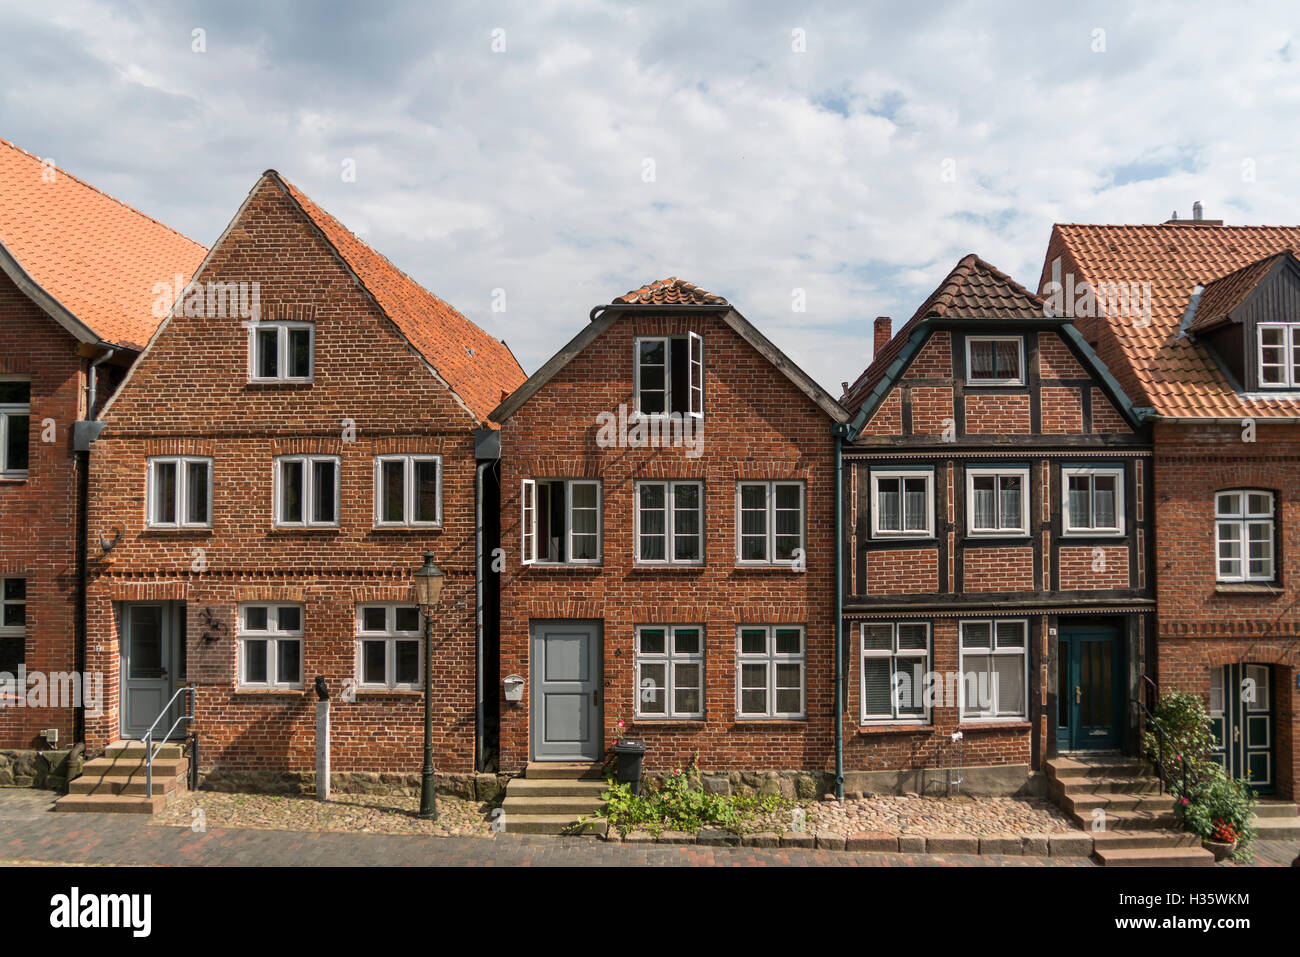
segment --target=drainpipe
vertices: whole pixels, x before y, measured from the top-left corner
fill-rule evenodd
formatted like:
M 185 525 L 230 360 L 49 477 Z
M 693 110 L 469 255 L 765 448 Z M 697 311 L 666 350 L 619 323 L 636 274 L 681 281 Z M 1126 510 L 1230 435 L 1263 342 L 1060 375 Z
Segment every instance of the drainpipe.
M 475 496 L 476 640 L 476 771 L 484 771 L 484 695 L 483 678 L 484 656 L 484 607 L 485 597 L 484 576 L 483 488 L 484 472 L 490 464 L 486 462 L 478 462 L 476 469 Z
M 87 667 L 87 616 L 89 466 L 90 444 L 98 433 L 94 425 L 97 382 L 97 367 L 115 355 L 117 349 L 105 347 L 105 353 L 88 364 L 87 375 L 87 394 L 84 419 L 74 424 L 74 453 L 76 457 L 77 480 L 76 501 L 76 536 L 75 553 L 76 579 L 74 603 L 74 671 L 82 676 L 83 684 L 82 702 L 74 707 L 73 744 L 85 742 L 85 706 L 84 683 Z
M 835 790 L 836 798 L 842 801 L 844 797 L 843 737 L 843 714 L 844 710 L 842 664 L 843 658 L 843 622 L 842 618 L 843 598 L 843 474 L 842 448 L 843 440 L 849 430 L 848 426 L 838 423 L 833 426 L 835 452 L 835 547 L 834 572 L 835 576 L 834 641 L 834 679 L 835 683 L 834 710 Z

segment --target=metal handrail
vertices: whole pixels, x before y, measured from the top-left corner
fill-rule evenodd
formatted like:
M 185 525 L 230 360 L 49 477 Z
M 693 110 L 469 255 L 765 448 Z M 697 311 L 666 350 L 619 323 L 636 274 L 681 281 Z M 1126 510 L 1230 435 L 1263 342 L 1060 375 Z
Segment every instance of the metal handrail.
M 153 759 L 181 722 L 187 722 L 187 728 L 194 718 L 194 685 L 185 685 L 177 690 L 162 709 L 143 737 L 146 757 L 146 795 L 152 800 L 152 771 Z M 162 742 L 155 749 L 153 733 L 159 722 L 164 718 L 181 694 L 187 695 L 187 710 L 178 717 L 163 735 Z
M 1156 762 L 1162 795 L 1172 783 L 1172 775 L 1165 759 L 1165 749 L 1168 745 L 1179 765 L 1181 772 L 1182 795 L 1187 796 L 1189 777 L 1193 785 L 1198 784 L 1198 777 L 1183 754 L 1175 749 L 1168 733 L 1161 723 L 1141 699 L 1134 697 L 1130 703 L 1138 708 L 1140 716 L 1155 729 L 1158 746 Z

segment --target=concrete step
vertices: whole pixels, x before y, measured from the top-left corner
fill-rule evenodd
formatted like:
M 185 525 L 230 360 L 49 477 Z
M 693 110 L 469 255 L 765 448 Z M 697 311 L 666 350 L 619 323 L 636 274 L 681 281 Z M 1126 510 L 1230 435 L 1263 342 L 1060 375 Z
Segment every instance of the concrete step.
M 1117 830 L 1090 832 L 1094 840 L 1095 849 L 1100 850 L 1104 848 L 1117 850 L 1173 848 L 1184 847 L 1200 847 L 1201 843 L 1200 838 L 1191 832 L 1179 830 L 1154 830 L 1122 829 Z
M 1091 793 L 1079 794 L 1067 794 L 1061 797 L 1060 804 L 1067 813 L 1071 812 L 1091 820 L 1091 811 L 1096 808 L 1103 808 L 1108 816 L 1115 811 L 1140 811 L 1163 812 L 1173 809 L 1173 800 L 1169 795 L 1112 793 L 1104 794 Z
M 527 778 L 519 777 L 510 781 L 506 791 L 510 797 L 529 796 L 546 797 L 569 796 L 591 797 L 598 800 L 608 786 L 604 780 L 576 779 Z
M 1298 814 L 1298 807 L 1296 803 L 1272 799 L 1261 799 L 1257 804 L 1255 810 L 1258 819 L 1275 818 L 1296 818 Z
M 1158 794 L 1160 790 L 1160 781 L 1153 777 L 1070 777 L 1052 780 L 1056 793 L 1073 795 L 1126 793 L 1131 794 Z
M 531 762 L 526 765 L 524 777 L 534 779 L 593 780 L 602 780 L 602 764 L 594 762 Z
M 1109 778 L 1150 776 L 1150 767 L 1140 760 L 1120 755 L 1084 758 L 1072 757 L 1059 757 L 1047 761 L 1045 766 L 1050 776 L 1059 780 L 1083 778 Z
M 1144 810 L 1106 810 L 1105 829 L 1109 831 L 1120 830 L 1158 830 L 1178 827 L 1181 823 L 1179 817 L 1171 808 L 1162 811 Z M 1085 814 L 1069 813 L 1070 817 L 1079 828 L 1091 832 L 1092 824 L 1091 810 Z
M 517 834 L 557 834 L 566 833 L 574 824 L 577 818 L 568 814 L 511 814 L 507 813 L 505 823 L 505 832 Z M 608 821 L 595 821 L 585 829 L 582 833 L 605 835 L 608 828 Z
M 1095 851 L 1094 855 L 1103 866 L 1200 867 L 1209 867 L 1215 864 L 1213 853 L 1198 846 L 1192 847 L 1129 849 L 1104 848 Z
M 122 794 L 142 797 L 146 792 L 146 777 L 142 774 L 131 778 L 106 777 L 98 778 L 77 777 L 69 785 L 69 793 L 86 795 L 95 794 Z M 153 794 L 164 795 L 183 792 L 187 789 L 187 780 L 185 775 L 162 777 L 155 775 L 153 781 Z
M 517 796 L 512 793 L 510 787 L 501 805 L 508 818 L 513 814 L 570 814 L 573 820 L 581 816 L 591 816 L 600 811 L 604 804 L 598 797 L 593 800 L 590 796 Z
M 143 760 L 123 758 L 112 759 L 104 758 L 96 758 L 86 763 L 83 767 L 82 775 L 94 777 L 116 777 L 123 778 L 146 774 L 146 766 Z M 188 771 L 189 763 L 187 759 L 159 758 L 153 761 L 153 776 L 176 776 Z
M 1257 840 L 1300 840 L 1300 818 L 1262 817 L 1256 817 Z
M 62 812 L 155 814 L 165 806 L 167 798 L 166 794 L 157 794 L 151 797 L 114 794 L 79 794 L 71 793 L 59 798 L 54 802 L 55 810 Z
M 143 757 L 146 750 L 144 742 L 132 740 L 120 740 L 108 745 L 105 750 L 105 755 L 110 757 L 125 756 Z M 155 754 L 155 761 L 159 758 L 178 758 L 183 757 L 183 743 L 163 742 L 154 742 Z

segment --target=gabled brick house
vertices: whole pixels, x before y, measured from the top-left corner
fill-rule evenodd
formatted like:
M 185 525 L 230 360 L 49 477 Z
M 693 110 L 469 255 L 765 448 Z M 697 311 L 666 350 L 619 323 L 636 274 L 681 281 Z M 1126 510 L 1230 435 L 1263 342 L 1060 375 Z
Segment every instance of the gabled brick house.
M 1300 520 L 1300 366 L 1300 271 L 1293 251 L 1300 247 L 1300 227 L 1232 227 L 1198 217 L 1155 225 L 1055 225 L 1043 267 L 1041 291 L 1055 295 L 1135 400 L 1154 409 L 1158 614 L 1153 673 L 1161 692 L 1180 690 L 1202 695 L 1214 719 L 1219 758 L 1238 778 L 1249 775 L 1259 790 L 1293 800 L 1300 791 L 1300 613 L 1300 544 L 1295 531 Z
M 150 337 L 162 316 L 154 310 L 157 282 L 187 281 L 206 252 L 204 247 L 35 156 L 0 139 L 0 375 L 0 706 L 0 749 L 68 748 L 79 738 L 81 710 L 54 689 L 69 689 L 68 675 L 84 675 L 82 595 L 78 587 L 86 485 L 86 427 Z M 28 775 L 0 768 L 0 784 L 29 783 Z M 80 702 L 95 706 L 93 680 Z
M 413 599 L 412 576 L 430 550 L 446 580 L 433 625 L 435 745 L 438 771 L 468 774 L 489 760 L 477 715 L 476 660 L 488 623 L 479 616 L 484 513 L 496 514 L 490 409 L 525 378 L 508 348 L 415 283 L 272 170 L 261 177 L 101 417 L 105 424 L 92 452 L 91 664 L 109 675 L 110 702 L 103 716 L 87 723 L 91 750 L 143 733 L 182 683 L 195 684 L 199 761 L 213 786 L 297 787 L 312 777 L 314 679 L 322 675 L 332 696 L 332 768 L 340 785 L 354 772 L 419 772 L 423 723 L 423 618 Z
M 846 650 L 845 785 L 848 790 L 1014 793 L 1024 789 L 1046 759 L 1062 751 L 1135 747 L 1133 721 L 1124 703 L 1140 686 L 1153 616 L 1150 444 L 1126 395 L 1067 320 L 1046 318 L 1043 301 L 975 255 L 964 258 L 893 338 L 888 317 L 876 320 L 875 359 L 840 401 L 854 414 L 852 442 L 844 447 L 846 559 L 843 623 Z
M 501 592 L 502 771 L 517 771 L 531 762 L 597 761 L 621 730 L 647 742 L 647 767 L 663 770 L 687 764 L 696 754 L 701 768 L 733 773 L 806 770 L 825 775 L 831 763 L 833 734 L 834 468 L 832 428 L 848 421 L 845 411 L 723 299 L 675 278 L 645 286 L 592 311 L 591 322 L 492 414 L 501 423 L 503 576 Z

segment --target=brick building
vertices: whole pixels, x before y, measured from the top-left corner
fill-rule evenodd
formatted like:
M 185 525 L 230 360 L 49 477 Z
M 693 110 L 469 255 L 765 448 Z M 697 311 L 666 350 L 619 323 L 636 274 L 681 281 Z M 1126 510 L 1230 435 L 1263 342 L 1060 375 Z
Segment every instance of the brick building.
M 1046 318 L 1043 301 L 976 256 L 965 256 L 894 337 L 887 316 L 876 320 L 874 360 L 840 400 L 854 416 L 852 442 L 844 447 L 846 560 L 843 612 L 845 659 L 844 769 L 848 790 L 911 790 L 944 793 L 958 777 L 968 792 L 1016 793 L 1048 758 L 1062 751 L 1134 747 L 1134 725 L 1126 701 L 1139 687 L 1153 617 L 1151 443 L 1125 394 L 1067 319 Z
M 84 673 L 79 559 L 86 471 L 85 428 L 160 322 L 155 284 L 187 280 L 205 254 L 204 247 L 31 154 L 0 139 L 0 375 L 0 748 L 68 747 L 78 737 L 80 712 L 70 699 L 53 691 L 71 688 L 70 675 Z M 95 697 L 92 681 L 82 702 Z
M 700 768 L 741 772 L 768 769 L 828 771 L 832 757 L 835 534 L 833 427 L 847 422 L 845 411 L 722 298 L 674 278 L 638 289 L 594 310 L 591 322 L 492 414 L 501 423 L 503 580 L 501 590 L 502 770 L 515 771 L 532 761 L 589 761 L 601 758 L 621 725 L 648 745 L 647 766 L 660 770 L 684 765 L 698 752 Z
M 1054 295 L 1137 402 L 1153 407 L 1158 601 L 1155 671 L 1160 691 L 1185 690 L 1202 695 L 1214 719 L 1219 759 L 1238 777 L 1250 776 L 1258 790 L 1294 800 L 1300 780 L 1300 652 L 1298 648 L 1300 587 L 1300 498 L 1300 331 L 1300 269 L 1294 253 L 1300 243 L 1300 227 L 1232 227 L 1197 217 L 1139 226 L 1057 225 L 1053 230 L 1044 265 L 1041 290 Z
M 423 729 L 423 624 L 411 582 L 428 550 L 446 579 L 433 625 L 435 747 L 439 772 L 472 772 L 491 757 L 479 734 L 476 661 L 484 628 L 480 567 L 485 536 L 482 515 L 495 516 L 494 433 L 486 414 L 525 378 L 508 348 L 415 283 L 272 170 L 256 184 L 102 415 L 103 429 L 92 449 L 90 661 L 108 675 L 109 706 L 86 726 L 88 749 L 143 734 L 182 683 L 195 684 L 200 758 L 210 781 L 266 787 L 304 781 L 314 766 L 314 679 L 322 675 L 332 696 L 333 771 L 418 773 Z

